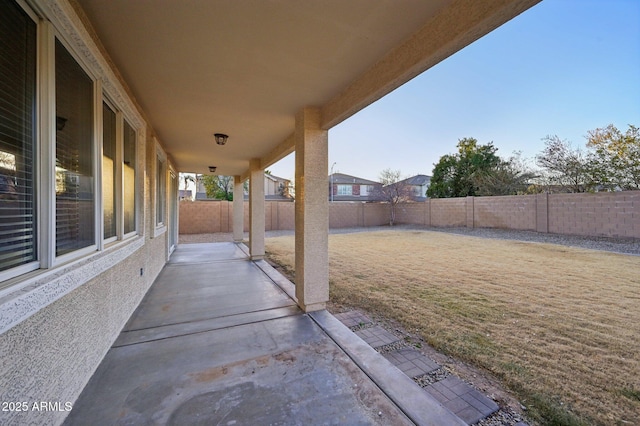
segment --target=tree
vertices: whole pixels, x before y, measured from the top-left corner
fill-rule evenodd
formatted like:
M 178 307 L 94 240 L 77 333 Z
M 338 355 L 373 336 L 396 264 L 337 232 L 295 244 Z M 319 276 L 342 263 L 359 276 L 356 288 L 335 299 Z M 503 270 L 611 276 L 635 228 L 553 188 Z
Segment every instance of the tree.
M 569 141 L 565 140 L 561 140 L 557 135 L 544 137 L 545 149 L 535 158 L 538 165 L 547 171 L 547 177 L 550 184 L 560 186 L 570 192 L 585 192 L 591 189 L 594 185 L 594 181 L 591 173 L 591 166 L 589 157 L 578 148 L 574 149 Z
M 206 191 L 207 197 L 210 198 L 231 201 L 233 200 L 233 189 L 234 181 L 233 176 L 204 175 L 201 179 Z
M 288 179 L 287 184 L 281 183 L 278 189 L 278 194 L 282 196 L 290 199 L 295 200 L 295 184 L 293 181 L 289 180 Z
M 501 160 L 496 166 L 489 170 L 483 170 L 475 174 L 472 179 L 476 187 L 476 194 L 480 196 L 509 195 L 523 194 L 529 192 L 533 180 L 539 176 L 528 167 L 522 159 L 521 155 L 518 151 L 513 156 L 506 160 Z
M 427 196 L 433 198 L 446 198 L 455 197 L 457 183 L 458 175 L 457 170 L 458 160 L 455 155 L 443 155 L 434 167 L 430 184 L 427 190 Z
M 609 189 L 634 190 L 640 189 L 640 128 L 630 125 L 624 134 L 611 124 L 604 128 L 598 128 L 588 132 L 587 141 L 587 147 L 593 150 L 590 163 L 592 176 L 602 186 Z
M 396 214 L 396 208 L 398 204 L 410 201 L 414 199 L 412 188 L 407 181 L 402 179 L 400 170 L 384 169 L 379 176 L 379 180 L 382 185 L 375 187 L 369 194 L 371 199 L 388 203 L 390 216 L 390 226 L 394 226 Z
M 459 140 L 457 146 L 459 153 L 443 155 L 434 168 L 431 183 L 427 191 L 428 196 L 434 198 L 460 197 L 478 195 L 479 189 L 478 185 L 488 178 L 492 171 L 496 170 L 504 161 L 496 154 L 497 148 L 491 143 L 480 146 L 475 138 L 464 138 Z

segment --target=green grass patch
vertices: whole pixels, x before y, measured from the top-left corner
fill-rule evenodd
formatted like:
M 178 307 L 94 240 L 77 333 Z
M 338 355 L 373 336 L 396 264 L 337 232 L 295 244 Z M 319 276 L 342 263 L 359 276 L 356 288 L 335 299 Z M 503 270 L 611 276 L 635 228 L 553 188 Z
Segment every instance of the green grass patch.
M 524 406 L 527 406 L 527 415 L 544 425 L 555 426 L 588 426 L 590 423 L 568 410 L 567 407 L 560 403 L 554 398 L 538 393 L 531 393 L 523 399 Z M 527 390 L 522 390 L 521 394 L 527 395 Z
M 625 387 L 619 390 L 619 393 L 623 396 L 632 400 L 640 402 L 640 389 L 637 389 L 633 386 L 629 387 Z

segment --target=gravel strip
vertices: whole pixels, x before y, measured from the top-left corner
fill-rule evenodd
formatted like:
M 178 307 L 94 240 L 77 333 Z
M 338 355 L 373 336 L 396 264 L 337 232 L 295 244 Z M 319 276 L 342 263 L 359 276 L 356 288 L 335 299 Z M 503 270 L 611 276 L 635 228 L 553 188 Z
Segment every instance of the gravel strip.
M 414 378 L 414 381 L 420 386 L 424 388 L 425 387 L 442 380 L 452 375 L 451 371 L 445 367 L 442 367 L 438 369 L 424 375 Z
M 629 238 L 597 237 L 582 236 L 540 233 L 532 231 L 489 228 L 469 228 L 457 227 L 455 228 L 420 228 L 425 230 L 472 236 L 476 237 L 509 240 L 555 244 L 595 250 L 606 251 L 625 254 L 640 255 L 640 239 Z

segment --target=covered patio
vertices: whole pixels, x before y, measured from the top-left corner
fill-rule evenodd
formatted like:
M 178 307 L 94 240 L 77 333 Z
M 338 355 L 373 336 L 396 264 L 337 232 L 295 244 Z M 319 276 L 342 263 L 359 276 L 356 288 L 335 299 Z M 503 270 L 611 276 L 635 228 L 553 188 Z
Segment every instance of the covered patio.
M 75 424 L 163 422 L 191 423 L 192 417 L 220 415 L 198 409 L 228 399 L 226 416 L 245 415 L 239 424 L 261 419 L 339 423 L 344 414 L 354 423 L 415 421 L 420 424 L 452 424 L 440 406 L 421 393 L 412 393 L 410 378 L 386 380 L 388 365 L 324 310 L 329 299 L 328 233 L 328 130 L 531 7 L 541 0 L 414 0 L 241 1 L 9 0 L 2 4 L 1 89 L 0 153 L 3 157 L 0 224 L 8 225 L 0 245 L 0 392 L 3 401 L 21 401 L 27 409 L 43 403 L 52 410 L 21 409 L 0 412 L 0 424 L 60 424 L 66 419 Z M 234 176 L 232 224 L 235 244 L 178 248 L 178 182 L 180 172 Z M 265 265 L 265 169 L 295 151 L 295 288 Z M 244 224 L 243 182 L 249 180 L 248 224 Z M 239 245 L 249 230 L 248 246 Z
M 250 262 L 247 248 L 241 243 L 200 243 L 179 246 L 111 348 L 75 404 L 65 424 L 192 424 L 397 424 L 446 425 L 465 424 L 365 343 L 325 310 L 304 315 L 291 295 L 294 286 L 264 261 Z
M 234 176 L 233 239 L 241 242 L 244 226 L 243 182 L 249 181 L 248 247 L 251 260 L 264 258 L 265 208 L 264 173 L 269 166 L 295 152 L 296 301 L 305 313 L 324 309 L 329 296 L 328 275 L 328 168 L 329 130 L 408 81 L 539 2 L 541 0 L 405 1 L 400 4 L 394 1 L 265 2 L 260 0 L 237 2 L 166 2 L 155 8 L 152 3 L 117 0 L 77 0 L 83 17 L 88 21 L 153 125 L 160 151 L 166 151 L 177 172 Z

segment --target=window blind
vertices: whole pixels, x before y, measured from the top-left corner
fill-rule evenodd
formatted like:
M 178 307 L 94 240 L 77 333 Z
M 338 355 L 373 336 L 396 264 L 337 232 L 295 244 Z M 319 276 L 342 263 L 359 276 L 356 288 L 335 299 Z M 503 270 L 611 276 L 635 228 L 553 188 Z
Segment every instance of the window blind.
M 36 23 L 16 4 L 16 2 L 0 2 L 0 271 L 9 269 L 37 260 L 35 223 L 36 217 L 34 174 L 35 113 L 36 103 Z
M 55 50 L 56 90 L 56 120 L 57 124 L 56 141 L 56 255 L 58 256 L 95 244 L 95 217 L 93 159 L 93 82 L 60 42 L 56 40 Z

